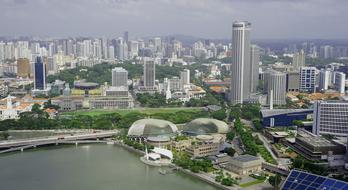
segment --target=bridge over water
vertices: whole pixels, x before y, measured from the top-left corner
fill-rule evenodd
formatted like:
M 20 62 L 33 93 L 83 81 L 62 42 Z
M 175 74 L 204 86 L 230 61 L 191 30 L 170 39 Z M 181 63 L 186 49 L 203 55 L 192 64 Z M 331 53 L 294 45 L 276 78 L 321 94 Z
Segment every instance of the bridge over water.
M 111 137 L 119 133 L 118 132 L 118 131 L 113 130 L 115 131 L 104 131 L 93 133 L 84 134 L 64 135 L 54 136 L 42 138 L 29 139 L 17 140 L 6 141 L 0 142 L 0 154 L 15 151 L 22 151 L 29 148 L 36 148 L 34 147 L 49 145 L 54 144 L 58 145 L 59 144 L 72 144 L 87 143 L 104 142 L 108 142 L 99 140 Z

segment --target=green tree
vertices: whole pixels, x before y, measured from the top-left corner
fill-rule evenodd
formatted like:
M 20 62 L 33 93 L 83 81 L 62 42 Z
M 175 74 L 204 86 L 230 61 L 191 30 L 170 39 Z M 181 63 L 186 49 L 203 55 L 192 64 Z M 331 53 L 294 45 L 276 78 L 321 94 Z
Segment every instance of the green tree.
M 222 120 L 226 119 L 226 111 L 225 109 L 221 109 L 217 111 L 211 113 L 211 116 L 215 119 Z
M 228 147 L 224 149 L 224 152 L 228 154 L 229 156 L 233 157 L 236 151 L 232 148 Z
M 269 182 L 275 189 L 279 189 L 279 188 L 281 181 L 281 176 L 278 174 L 274 175 L 276 176 L 270 176 L 269 178 Z

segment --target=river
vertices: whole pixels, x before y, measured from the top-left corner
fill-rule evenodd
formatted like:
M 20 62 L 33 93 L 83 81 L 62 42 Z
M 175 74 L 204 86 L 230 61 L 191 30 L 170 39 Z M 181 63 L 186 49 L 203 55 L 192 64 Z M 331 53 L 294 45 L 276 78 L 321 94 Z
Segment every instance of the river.
M 0 156 L 0 189 L 13 190 L 97 190 L 215 190 L 217 189 L 197 179 L 182 173 L 178 172 L 172 174 L 162 175 L 158 173 L 158 168 L 145 165 L 139 160 L 139 155 L 135 154 L 115 145 L 95 144 L 90 145 L 68 146 L 60 146 L 30 150 Z

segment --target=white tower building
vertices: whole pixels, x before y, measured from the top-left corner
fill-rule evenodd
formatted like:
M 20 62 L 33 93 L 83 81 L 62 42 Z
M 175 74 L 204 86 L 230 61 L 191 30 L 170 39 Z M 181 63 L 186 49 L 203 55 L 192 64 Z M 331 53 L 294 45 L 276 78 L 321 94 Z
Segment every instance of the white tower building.
M 251 24 L 248 22 L 234 22 L 232 29 L 232 54 L 231 77 L 231 82 L 230 95 L 231 103 L 234 104 L 243 103 L 243 101 L 248 99 L 250 95 L 250 36 L 250 28 Z

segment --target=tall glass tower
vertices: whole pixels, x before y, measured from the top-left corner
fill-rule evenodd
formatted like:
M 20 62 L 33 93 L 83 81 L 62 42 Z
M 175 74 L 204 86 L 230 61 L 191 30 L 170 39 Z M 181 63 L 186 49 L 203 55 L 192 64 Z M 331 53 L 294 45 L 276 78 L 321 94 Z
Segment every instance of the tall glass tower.
M 43 62 L 42 57 L 37 57 L 34 66 L 34 76 L 35 80 L 34 85 L 34 89 L 43 90 L 45 90 L 46 86 L 46 73 L 45 64 Z

